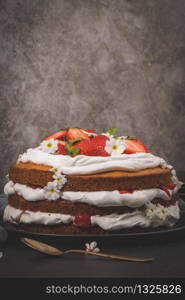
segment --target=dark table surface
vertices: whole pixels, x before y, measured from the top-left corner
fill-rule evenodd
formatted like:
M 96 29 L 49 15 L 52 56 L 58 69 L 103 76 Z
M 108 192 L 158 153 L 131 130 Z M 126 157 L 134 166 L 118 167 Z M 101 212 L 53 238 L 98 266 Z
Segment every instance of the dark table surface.
M 29 248 L 20 242 L 20 236 L 10 232 L 6 243 L 0 245 L 0 251 L 3 251 L 3 257 L 0 261 L 0 277 L 61 277 L 121 277 L 181 277 L 185 277 L 185 229 L 182 231 L 160 234 L 128 238 L 123 237 L 118 239 L 98 238 L 98 245 L 102 252 L 121 255 L 144 257 L 154 257 L 154 261 L 149 263 L 125 262 L 79 254 L 68 254 L 59 258 L 55 258 L 43 255 Z M 41 239 L 62 249 L 72 248 L 83 248 L 87 239 L 67 239 L 61 238 L 49 240 L 45 238 Z M 185 173 L 180 173 L 180 180 L 185 179 Z

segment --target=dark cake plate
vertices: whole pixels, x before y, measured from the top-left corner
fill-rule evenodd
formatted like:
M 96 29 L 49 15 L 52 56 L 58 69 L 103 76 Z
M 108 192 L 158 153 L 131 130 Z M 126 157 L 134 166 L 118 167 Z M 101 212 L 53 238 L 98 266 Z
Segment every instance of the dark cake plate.
M 19 229 L 14 225 L 8 223 L 4 225 L 7 230 L 10 234 L 18 235 L 18 237 L 28 237 L 34 239 L 57 242 L 62 241 L 73 243 L 84 241 L 86 242 L 95 240 L 98 241 L 102 241 L 113 242 L 111 241 L 123 242 L 127 239 L 132 240 L 144 238 L 145 239 L 155 239 L 160 237 L 164 238 L 164 236 L 172 237 L 173 236 L 176 238 L 181 233 L 185 234 L 185 202 L 181 199 L 179 201 L 181 212 L 181 218 L 176 225 L 171 228 L 165 228 L 165 227 L 150 229 L 143 229 L 143 231 L 132 231 L 127 230 L 123 233 L 101 234 L 64 234 L 59 234 L 39 233 L 35 232 L 35 233 Z

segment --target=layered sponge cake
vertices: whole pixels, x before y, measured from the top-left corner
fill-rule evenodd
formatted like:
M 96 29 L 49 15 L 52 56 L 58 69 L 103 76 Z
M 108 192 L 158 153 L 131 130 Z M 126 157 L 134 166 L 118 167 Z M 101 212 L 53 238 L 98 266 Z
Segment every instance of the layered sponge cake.
M 4 221 L 14 224 L 18 228 L 31 232 L 69 234 L 106 234 L 145 231 L 157 228 L 174 226 L 180 218 L 178 202 L 178 190 L 181 186 L 174 169 L 161 158 L 149 152 L 148 148 L 140 141 L 134 137 L 124 136 L 116 136 L 116 129 L 113 128 L 105 133 L 98 134 L 92 129 L 67 128 L 45 138 L 38 147 L 28 150 L 19 157 L 17 162 L 10 167 L 9 180 L 3 189 L 8 196 L 8 204 L 4 213 Z

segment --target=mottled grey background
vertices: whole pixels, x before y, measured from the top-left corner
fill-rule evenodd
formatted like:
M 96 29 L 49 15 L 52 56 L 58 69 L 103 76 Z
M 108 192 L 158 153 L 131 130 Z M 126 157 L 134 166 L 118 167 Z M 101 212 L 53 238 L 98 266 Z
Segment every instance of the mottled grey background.
M 98 0 L 28 0 L 0 1 L 0 154 L 0 185 L 1 191 L 5 181 L 4 177 L 10 164 L 17 159 L 18 154 L 23 152 L 26 148 L 36 145 L 42 137 L 65 126 L 74 126 L 94 128 L 103 131 L 112 126 L 117 126 L 121 135 L 135 135 L 142 140 L 156 153 L 168 160 L 178 170 L 183 170 L 185 161 L 185 141 L 184 137 L 185 113 L 185 101 L 184 97 L 185 87 L 184 77 L 185 55 L 185 0 L 179 0 Z

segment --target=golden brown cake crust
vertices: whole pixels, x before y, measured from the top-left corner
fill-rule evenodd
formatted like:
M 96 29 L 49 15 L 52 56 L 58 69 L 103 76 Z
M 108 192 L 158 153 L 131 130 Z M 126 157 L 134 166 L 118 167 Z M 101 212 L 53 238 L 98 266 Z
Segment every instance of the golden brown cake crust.
M 41 211 L 39 212 L 57 213 L 73 215 L 85 215 L 89 216 L 96 215 L 106 215 L 115 213 L 120 214 L 132 212 L 136 210 L 143 210 L 144 206 L 136 208 L 130 208 L 125 206 L 115 207 L 96 207 L 96 206 L 83 203 L 74 203 L 70 201 L 59 199 L 55 201 L 44 200 L 32 202 L 26 200 L 18 195 L 14 194 L 14 195 L 9 196 L 9 204 L 14 207 L 18 209 L 25 210 L 29 210 L 34 212 Z M 158 203 L 166 207 L 171 206 L 169 205 L 174 205 L 177 200 L 178 195 L 174 195 L 169 201 L 157 198 L 153 199 L 152 203 L 156 204 Z
M 135 172 L 115 171 L 89 175 L 66 175 L 67 183 L 63 187 L 63 191 L 100 191 L 123 190 L 127 189 L 129 190 L 151 188 L 168 185 L 171 181 L 171 170 L 158 167 L 143 170 Z M 42 187 L 52 180 L 53 173 L 48 170 L 52 167 L 30 163 L 16 163 L 10 167 L 10 171 L 9 176 L 13 182 Z

